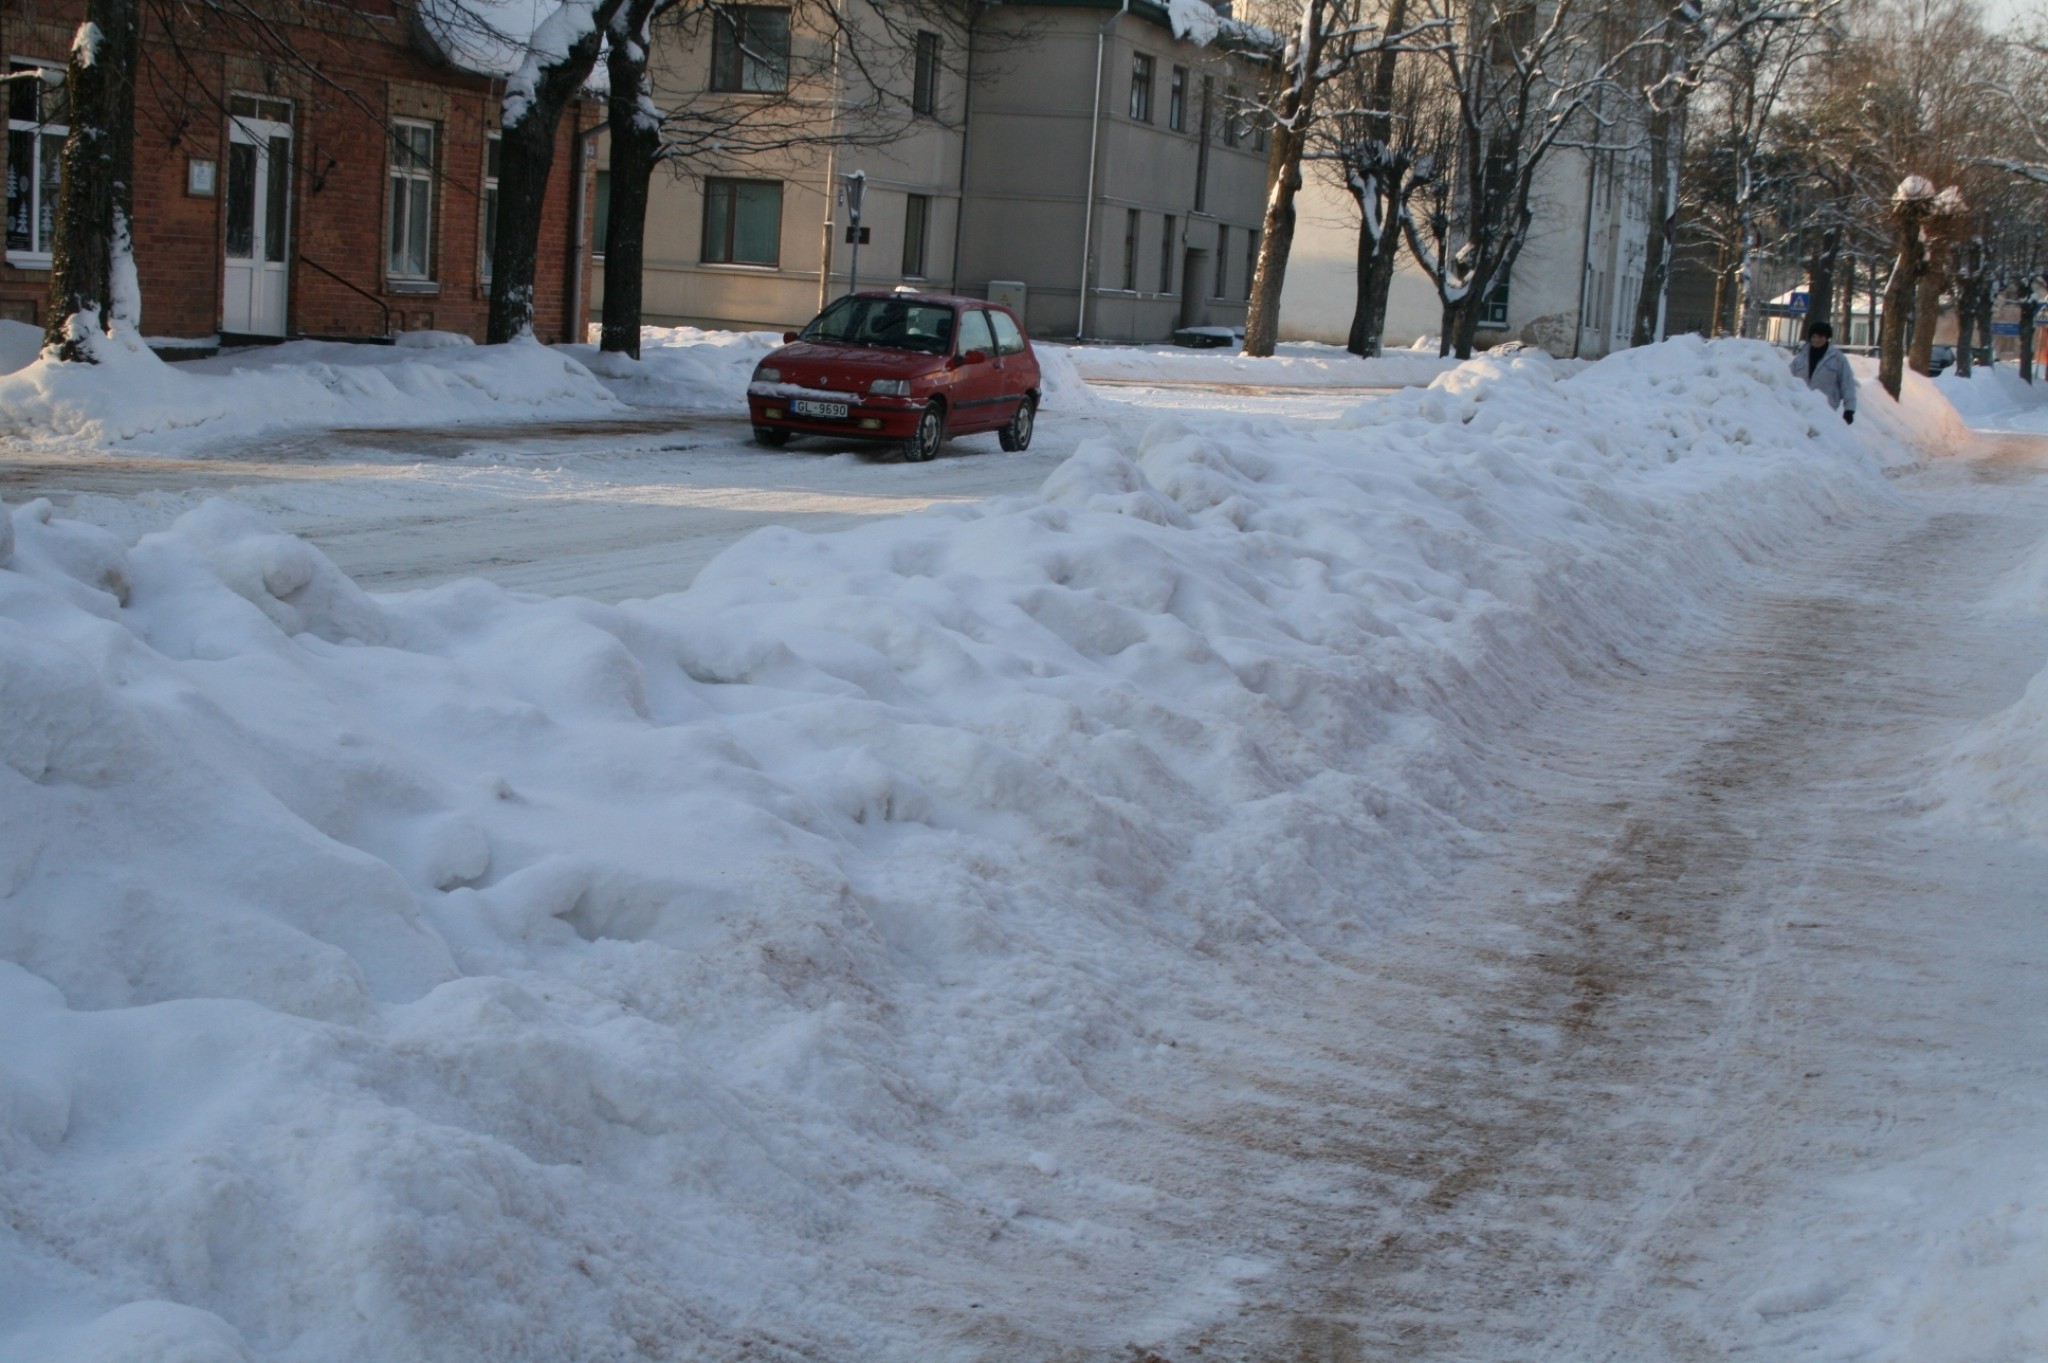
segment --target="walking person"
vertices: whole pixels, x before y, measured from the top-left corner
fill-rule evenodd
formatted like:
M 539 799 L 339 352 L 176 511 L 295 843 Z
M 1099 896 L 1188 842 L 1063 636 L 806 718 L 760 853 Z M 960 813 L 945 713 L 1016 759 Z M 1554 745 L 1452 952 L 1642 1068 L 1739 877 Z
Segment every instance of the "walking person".
M 1833 330 L 1828 322 L 1817 322 L 1809 326 L 1806 345 L 1795 354 L 1790 367 L 1793 375 L 1806 381 L 1809 387 L 1820 392 L 1834 409 L 1841 410 L 1845 423 L 1853 424 L 1856 412 L 1856 383 L 1847 357 L 1831 345 Z

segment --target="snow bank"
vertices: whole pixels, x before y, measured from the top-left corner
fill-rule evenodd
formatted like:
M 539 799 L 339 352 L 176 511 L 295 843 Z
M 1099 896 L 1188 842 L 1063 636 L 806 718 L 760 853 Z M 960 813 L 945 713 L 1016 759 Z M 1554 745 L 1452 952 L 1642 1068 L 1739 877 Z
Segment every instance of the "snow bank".
M 1085 379 L 1130 382 L 1198 383 L 1389 388 L 1424 385 L 1461 362 L 1428 354 L 1399 350 L 1368 361 L 1334 346 L 1295 343 L 1281 346 L 1274 357 L 1256 358 L 1222 350 L 1191 350 L 1177 347 L 1039 346 L 1041 352 L 1060 350 L 1070 357 L 1076 372 Z
M 300 341 L 171 365 L 140 345 L 107 345 L 100 365 L 68 365 L 38 360 L 0 379 L 0 436 L 103 446 L 145 443 L 153 451 L 179 451 L 298 426 L 375 427 L 457 423 L 470 420 L 569 419 L 618 415 L 623 406 L 586 368 L 554 350 L 531 342 L 500 346 L 384 346 Z
M 0 1358 L 560 1360 L 632 1354 L 935 1360 L 1177 1348 L 1302 1248 L 1299 1209 L 1353 1206 L 1348 1180 L 1234 1136 L 1228 1113 L 1359 1080 L 1318 1070 L 1353 959 L 1505 814 L 1490 740 L 1576 672 L 1607 667 L 1831 520 L 1891 497 L 1878 464 L 1911 456 L 1885 424 L 1843 428 L 1763 344 L 1678 342 L 1572 371 L 1543 359 L 1480 360 L 1323 427 L 1158 424 L 1136 448 L 1088 442 L 1031 497 L 947 508 L 824 537 L 763 530 L 720 556 L 684 595 L 618 606 L 517 596 L 473 580 L 408 595 L 366 595 L 310 546 L 217 502 L 130 546 L 36 504 L 16 509 L 0 607 L 0 1275 Z
M 623 402 L 642 407 L 744 412 L 747 386 L 756 365 L 768 353 L 783 344 L 780 333 L 717 331 L 686 327 L 644 327 L 641 334 L 641 354 L 638 360 L 603 353 L 595 343 L 556 347 L 593 371 Z
M 1953 368 L 1936 377 L 1932 383 L 1971 427 L 1988 430 L 2048 430 L 2048 385 L 2024 383 L 2015 365 L 2004 364 L 1989 368 L 1978 366 L 1967 380 L 1957 375 Z

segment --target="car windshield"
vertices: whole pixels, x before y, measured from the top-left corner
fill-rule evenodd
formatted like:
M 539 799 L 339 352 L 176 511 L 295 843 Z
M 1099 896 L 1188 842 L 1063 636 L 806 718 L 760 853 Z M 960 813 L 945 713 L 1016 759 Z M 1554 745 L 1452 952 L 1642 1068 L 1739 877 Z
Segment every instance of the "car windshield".
M 954 314 L 950 307 L 897 299 L 844 297 L 831 304 L 799 334 L 802 340 L 900 349 L 933 354 L 948 353 L 954 331 Z

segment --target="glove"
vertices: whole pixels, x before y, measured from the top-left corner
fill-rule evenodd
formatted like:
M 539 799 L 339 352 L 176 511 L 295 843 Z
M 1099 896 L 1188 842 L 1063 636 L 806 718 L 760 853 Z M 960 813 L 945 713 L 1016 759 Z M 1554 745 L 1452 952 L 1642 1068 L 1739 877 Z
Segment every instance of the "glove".
M 1843 418 L 1846 424 L 1853 425 L 1856 414 L 1854 410 L 1850 409 L 1843 412 Z

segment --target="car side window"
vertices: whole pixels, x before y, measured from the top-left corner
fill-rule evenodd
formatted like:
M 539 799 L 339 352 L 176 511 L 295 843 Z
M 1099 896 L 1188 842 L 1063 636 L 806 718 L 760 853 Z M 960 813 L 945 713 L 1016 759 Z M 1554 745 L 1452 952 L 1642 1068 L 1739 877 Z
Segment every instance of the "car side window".
M 974 350 L 980 350 L 989 355 L 996 354 L 994 341 L 988 325 L 986 313 L 979 311 L 968 311 L 963 316 L 957 352 L 962 355 Z
M 1007 313 L 992 310 L 986 314 L 993 326 L 996 340 L 996 354 L 1007 355 L 1022 353 L 1025 348 L 1025 339 L 1016 321 Z

